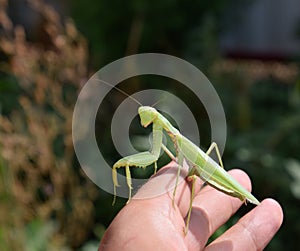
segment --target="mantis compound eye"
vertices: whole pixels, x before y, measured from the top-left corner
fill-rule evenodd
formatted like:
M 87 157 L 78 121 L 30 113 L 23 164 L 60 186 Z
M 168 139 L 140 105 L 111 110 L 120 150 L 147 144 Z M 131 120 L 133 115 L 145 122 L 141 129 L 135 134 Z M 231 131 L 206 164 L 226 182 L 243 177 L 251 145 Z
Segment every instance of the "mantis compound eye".
M 145 127 L 146 127 L 151 123 L 152 123 L 155 118 L 157 114 L 157 110 L 149 106 L 141 106 L 138 110 L 139 115 L 141 120 L 141 124 Z

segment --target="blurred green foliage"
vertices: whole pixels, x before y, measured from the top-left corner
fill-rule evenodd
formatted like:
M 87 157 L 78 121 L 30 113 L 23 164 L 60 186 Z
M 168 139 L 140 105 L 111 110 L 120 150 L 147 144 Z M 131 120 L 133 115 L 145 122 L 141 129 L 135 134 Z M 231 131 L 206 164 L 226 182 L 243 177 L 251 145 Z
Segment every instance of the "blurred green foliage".
M 214 52 L 216 40 L 209 37 L 206 31 L 211 29 L 211 25 L 217 24 L 217 30 L 221 27 L 220 19 L 224 10 L 229 3 L 240 2 L 235 0 L 213 0 L 209 1 L 177 0 L 167 0 L 159 2 L 151 2 L 144 0 L 138 0 L 127 2 L 112 0 L 93 1 L 88 4 L 84 0 L 79 0 L 70 2 L 71 12 L 72 17 L 76 20 L 78 27 L 89 40 L 91 49 L 91 56 L 93 61 L 97 67 L 117 59 L 125 55 L 146 52 L 159 52 L 168 53 L 174 55 L 179 55 L 189 54 L 202 60 L 211 57 Z M 191 51 L 195 49 L 197 51 L 196 55 Z
M 214 65 L 223 60 L 218 49 L 218 36 L 227 28 L 221 21 L 223 11 L 240 1 L 229 0 L 199 1 L 168 0 L 155 3 L 147 1 L 89 1 L 78 0 L 68 2 L 71 15 L 80 31 L 84 34 L 89 45 L 90 57 L 88 61 L 77 53 L 76 46 L 85 43 L 81 40 L 74 39 L 71 27 L 60 21 L 51 26 L 47 19 L 43 21 L 50 34 L 47 41 L 47 48 L 42 51 L 39 43 L 29 45 L 41 54 L 54 51 L 58 59 L 47 65 L 39 56 L 41 67 L 24 68 L 33 83 L 38 74 L 46 75 L 47 85 L 43 90 L 47 97 L 58 82 L 61 86 L 63 95 L 53 103 L 40 104 L 35 100 L 34 113 L 24 114 L 21 96 L 25 96 L 30 100 L 34 98 L 35 88 L 27 88 L 24 84 L 24 77 L 13 71 L 12 55 L 2 50 L 0 55 L 2 62 L 0 66 L 0 104 L 2 115 L 14 125 L 16 115 L 21 114 L 20 118 L 44 123 L 54 116 L 61 127 L 72 114 L 72 109 L 82 81 L 87 79 L 89 74 L 75 63 L 88 64 L 90 73 L 108 63 L 126 55 L 144 52 L 161 52 L 181 57 L 193 63 L 205 73 L 213 83 L 223 103 L 228 123 L 228 133 L 227 142 L 223 158 L 227 169 L 238 167 L 246 171 L 251 177 L 253 184 L 253 193 L 260 199 L 272 197 L 279 201 L 283 207 L 285 215 L 283 227 L 265 250 L 295 250 L 300 249 L 297 237 L 300 233 L 300 188 L 300 82 L 299 69 L 295 76 L 284 80 L 268 73 L 263 76 L 259 74 L 266 63 L 260 62 L 245 68 L 258 67 L 249 73 L 241 69 L 242 62 L 236 61 L 231 71 L 225 71 L 230 62 L 225 61 L 223 69 L 215 70 Z M 46 217 L 40 217 L 40 211 L 31 209 L 45 206 L 52 198 L 39 193 L 32 202 L 19 209 L 20 202 L 13 189 L 17 181 L 23 181 L 26 172 L 13 172 L 16 159 L 8 161 L 4 157 L 3 145 L 0 145 L 0 154 L 1 185 L 0 190 L 2 222 L 0 229 L 0 245 L 6 250 L 54 250 L 48 240 L 55 237 L 55 245 L 60 245 L 58 250 L 94 250 L 109 223 L 124 204 L 124 200 L 118 198 L 116 207 L 111 206 L 112 196 L 94 188 L 81 172 L 73 152 L 66 153 L 67 134 L 61 128 L 54 139 L 52 153 L 53 163 L 58 163 L 63 159 L 72 156 L 72 161 L 68 162 L 67 171 L 63 175 L 72 177 L 71 181 L 55 183 L 51 181 L 56 169 L 42 175 L 44 180 L 36 190 L 45 193 L 44 186 L 50 184 L 63 191 L 59 199 L 63 203 L 60 209 L 53 209 L 53 213 Z M 169 79 L 154 77 L 142 77 L 131 79 L 120 84 L 120 88 L 130 94 L 146 88 L 164 88 L 178 96 L 185 101 L 198 119 L 201 134 L 208 135 L 203 141 L 203 147 L 209 146 L 209 123 L 205 110 L 192 94 L 181 85 Z M 125 97 L 116 91 L 112 91 L 104 103 L 97 120 L 97 128 L 101 128 L 101 132 L 97 132 L 99 147 L 111 163 L 119 158 L 112 144 L 110 132 L 110 123 L 113 111 Z M 80 241 L 72 244 L 73 232 L 66 226 L 78 217 L 76 209 L 84 208 L 83 203 L 89 210 L 80 212 L 81 218 L 89 218 L 89 224 L 83 228 Z M 237 215 L 218 231 L 217 235 L 221 234 L 252 206 L 242 207 Z M 32 164 L 35 169 L 42 169 L 43 160 L 27 159 L 26 165 Z M 132 135 L 145 133 L 136 120 L 132 125 L 131 130 Z M 23 127 L 12 127 L 22 136 L 27 135 L 28 131 L 24 121 Z M 12 38 L 15 27 L 7 34 L 2 26 L 1 32 L 2 38 Z M 64 116 L 60 111 L 65 106 L 69 108 Z M 55 48 L 64 40 L 66 47 Z M 55 27 L 59 27 L 59 32 L 52 31 Z M 20 242 L 13 242 L 14 238 L 19 238 Z M 283 66 L 291 62 L 281 62 Z M 5 6 L 0 10 L 5 12 Z M 59 214 L 67 218 L 62 219 Z

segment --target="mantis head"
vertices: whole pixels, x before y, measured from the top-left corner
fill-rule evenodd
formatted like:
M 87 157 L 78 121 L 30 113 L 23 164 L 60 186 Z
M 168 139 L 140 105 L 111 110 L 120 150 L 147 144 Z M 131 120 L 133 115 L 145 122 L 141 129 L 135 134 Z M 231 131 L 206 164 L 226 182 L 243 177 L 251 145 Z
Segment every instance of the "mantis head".
M 138 111 L 141 121 L 142 126 L 146 127 L 153 122 L 155 118 L 156 118 L 158 113 L 156 109 L 152 107 L 148 106 L 142 106 L 140 107 L 139 107 Z

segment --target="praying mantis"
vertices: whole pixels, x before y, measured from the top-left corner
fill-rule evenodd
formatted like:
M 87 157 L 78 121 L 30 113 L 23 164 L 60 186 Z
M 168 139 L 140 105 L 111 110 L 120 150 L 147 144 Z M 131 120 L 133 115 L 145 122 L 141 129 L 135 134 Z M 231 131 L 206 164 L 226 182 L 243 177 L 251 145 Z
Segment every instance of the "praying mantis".
M 184 136 L 160 113 L 155 108 L 148 106 L 143 106 L 138 102 L 141 105 L 138 109 L 141 125 L 147 128 L 151 123 L 153 127 L 153 136 L 152 140 L 153 142 L 151 151 L 142 152 L 125 157 L 116 162 L 112 168 L 112 179 L 114 187 L 114 204 L 116 197 L 116 187 L 119 186 L 117 178 L 117 169 L 125 166 L 126 179 L 129 190 L 129 196 L 128 203 L 131 199 L 131 192 L 132 188 L 131 179 L 130 167 L 138 167 L 145 168 L 150 165 L 154 164 L 155 173 L 157 169 L 157 163 L 161 150 L 165 151 L 170 158 L 178 163 L 178 170 L 175 187 L 173 191 L 173 204 L 181 168 L 185 159 L 190 167 L 188 177 L 192 182 L 190 203 L 186 222 L 185 233 L 186 235 L 188 229 L 192 208 L 193 199 L 195 195 L 195 184 L 197 175 L 206 183 L 224 193 L 237 198 L 244 202 L 248 201 L 256 205 L 260 203 L 256 198 L 231 176 L 225 171 L 219 150 L 217 144 L 213 142 L 206 153 Z M 163 143 L 163 131 L 164 129 L 171 139 L 175 147 L 177 159 L 172 153 Z M 208 155 L 215 149 L 218 158 L 219 164 L 212 160 Z M 114 87 L 115 88 L 128 96 L 128 95 L 118 88 Z
M 125 167 L 127 184 L 129 188 L 129 202 L 131 198 L 131 189 L 132 191 L 131 181 L 130 166 L 144 168 L 154 163 L 155 173 L 157 169 L 157 161 L 160 155 L 161 148 L 169 155 L 171 159 L 175 160 L 175 158 L 162 142 L 163 136 L 163 130 L 165 130 L 170 137 L 175 146 L 177 154 L 177 161 L 179 166 L 176 183 L 173 194 L 173 201 L 176 192 L 178 177 L 180 173 L 180 167 L 182 167 L 184 158 L 192 168 L 191 169 L 188 176 L 191 177 L 192 183 L 190 205 L 187 218 L 185 233 L 188 229 L 192 208 L 192 204 L 195 193 L 195 188 L 196 176 L 198 176 L 213 187 L 225 193 L 238 198 L 244 202 L 248 201 L 251 203 L 258 205 L 259 201 L 248 191 L 224 170 L 224 168 L 218 147 L 216 143 L 212 143 L 207 152 L 205 153 L 191 141 L 185 137 L 161 114 L 154 108 L 149 106 L 148 106 L 141 106 L 138 110 L 142 126 L 147 127 L 152 123 L 153 127 L 153 146 L 151 151 L 142 152 L 122 158 L 113 165 L 112 172 L 112 176 L 114 187 L 119 186 L 117 178 L 117 168 Z M 214 161 L 208 161 L 208 156 L 214 148 L 216 151 L 220 165 L 215 166 Z M 116 197 L 116 190 L 114 190 L 114 194 Z

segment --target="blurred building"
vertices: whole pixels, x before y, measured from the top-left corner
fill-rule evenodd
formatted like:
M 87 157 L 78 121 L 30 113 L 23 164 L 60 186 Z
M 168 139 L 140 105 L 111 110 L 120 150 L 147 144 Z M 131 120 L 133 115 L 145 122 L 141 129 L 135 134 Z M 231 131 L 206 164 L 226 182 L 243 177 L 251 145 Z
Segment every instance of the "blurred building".
M 300 5 L 298 0 L 252 0 L 247 4 L 244 3 L 237 6 L 232 6 L 226 13 L 224 19 L 227 24 L 226 31 L 221 38 L 221 47 L 224 54 L 232 57 L 245 58 L 274 59 L 288 59 L 300 56 Z

